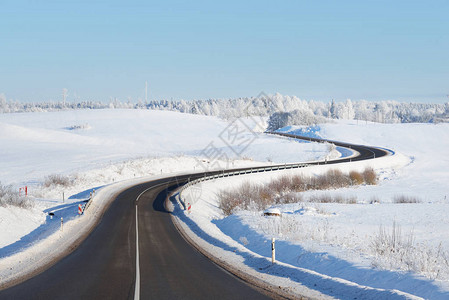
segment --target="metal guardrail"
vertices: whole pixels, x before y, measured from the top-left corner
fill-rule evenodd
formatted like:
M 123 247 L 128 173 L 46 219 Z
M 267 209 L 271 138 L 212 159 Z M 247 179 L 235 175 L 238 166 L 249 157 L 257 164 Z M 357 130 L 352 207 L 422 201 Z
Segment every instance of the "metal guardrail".
M 351 159 L 338 159 L 334 160 L 308 163 L 288 163 L 269 166 L 256 167 L 236 169 L 226 169 L 214 171 L 206 171 L 201 178 L 190 181 L 181 187 L 179 191 L 179 199 L 186 210 L 187 208 L 187 204 L 184 200 L 182 194 L 187 188 L 199 183 L 220 178 L 236 176 L 255 173 L 276 171 L 280 170 L 297 169 L 313 166 L 331 164 L 339 161 L 343 162 L 347 161 L 351 161 Z M 372 159 L 381 156 L 376 156 L 372 150 L 380 151 L 379 150 L 389 154 L 394 154 L 394 152 L 388 149 L 383 149 L 337 142 L 328 140 L 320 139 L 298 136 L 290 134 L 273 132 L 268 132 L 266 133 L 292 138 L 307 140 L 312 142 L 329 143 L 353 150 L 356 150 L 357 148 L 372 152 L 374 156 L 362 158 L 363 159 Z M 83 213 L 89 208 L 95 195 L 95 190 L 93 190 L 84 208 Z M 205 175 L 209 173 L 213 175 Z
M 90 206 L 95 195 L 95 189 L 93 189 L 93 190 L 90 194 L 89 199 L 88 199 L 86 204 L 85 205 L 83 211 L 83 215 L 84 213 L 89 207 Z
M 305 168 L 311 166 L 332 164 L 340 161 L 343 162 L 348 162 L 355 161 L 355 158 L 338 159 L 327 161 L 327 160 L 319 162 L 307 163 L 300 163 L 282 164 L 264 167 L 259 167 L 247 168 L 236 170 L 227 170 L 215 171 L 215 174 L 203 177 L 189 182 L 181 187 L 179 191 L 179 199 L 186 210 L 187 208 L 187 204 L 184 200 L 182 194 L 189 187 L 202 182 L 215 179 L 240 175 L 281 170 Z M 394 155 L 394 152 L 388 149 L 385 149 L 367 146 L 358 145 L 322 139 L 304 137 L 291 134 L 272 132 L 267 132 L 267 133 L 285 137 L 306 140 L 311 142 L 328 143 L 359 152 L 359 160 L 373 159 L 387 155 Z M 369 151 L 372 155 L 362 157 L 361 151 Z M 376 157 L 376 151 L 378 154 Z
M 294 163 L 292 164 L 275 165 L 266 167 L 254 167 L 247 169 L 236 170 L 226 171 L 227 170 L 216 171 L 216 174 L 211 175 L 202 177 L 198 179 L 191 181 L 181 187 L 179 191 L 179 198 L 183 204 L 184 208 L 187 208 L 187 204 L 184 200 L 182 194 L 189 187 L 199 183 L 220 178 L 236 176 L 255 173 L 276 171 L 280 170 L 295 169 L 303 168 L 311 166 L 311 164 L 303 163 Z M 325 164 L 324 162 L 320 164 Z

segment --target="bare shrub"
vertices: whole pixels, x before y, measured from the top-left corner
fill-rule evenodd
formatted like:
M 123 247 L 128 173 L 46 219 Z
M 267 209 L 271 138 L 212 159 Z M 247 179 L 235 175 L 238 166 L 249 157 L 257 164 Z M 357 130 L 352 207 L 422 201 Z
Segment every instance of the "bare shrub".
M 346 175 L 339 170 L 330 170 L 324 174 L 312 177 L 305 177 L 300 175 L 290 176 L 283 176 L 273 180 L 266 185 L 257 185 L 246 182 L 236 189 L 232 191 L 223 191 L 218 194 L 221 208 L 226 216 L 233 213 L 236 208 L 245 209 L 262 210 L 273 204 L 279 204 L 303 202 L 303 197 L 298 193 L 303 191 L 312 190 L 320 190 L 335 189 L 350 186 L 356 184 L 360 184 L 364 181 L 375 182 L 376 176 L 375 172 L 371 169 L 367 169 L 363 174 L 356 172 L 352 172 Z M 348 198 L 340 196 L 335 196 L 323 195 L 321 196 L 312 196 L 309 201 L 319 203 L 341 203 L 350 204 L 357 203 L 356 198 Z
M 53 174 L 46 177 L 44 183 L 43 182 L 44 187 L 59 186 L 66 187 L 70 186 L 73 182 L 73 181 L 70 177 L 59 174 Z
M 363 173 L 364 182 L 369 185 L 376 185 L 377 183 L 377 175 L 373 169 L 371 168 L 366 168 Z
M 312 195 L 309 199 L 310 202 L 317 203 L 331 203 L 333 202 L 333 198 L 328 194 L 324 194 L 322 195 Z
M 421 201 L 417 198 L 412 196 L 402 195 L 398 195 L 394 197 L 393 201 L 398 204 L 413 203 L 421 203 Z
M 291 186 L 292 190 L 296 192 L 300 192 L 305 191 L 308 183 L 308 179 L 307 181 L 303 176 L 299 175 L 296 175 L 292 177 L 291 182 L 292 185 Z
M 279 194 L 282 194 L 289 191 L 291 189 L 292 185 L 292 178 L 289 176 L 282 176 L 282 177 L 275 179 L 268 184 L 268 187 L 274 191 Z
M 329 170 L 326 174 L 327 180 L 329 181 L 331 189 L 332 188 L 337 188 L 346 187 L 352 184 L 348 176 L 344 174 L 339 170 Z
M 227 216 L 232 214 L 236 208 L 240 205 L 241 205 L 241 201 L 238 196 L 237 193 L 233 192 L 225 191 L 220 191 L 218 195 L 219 201 L 219 207 L 223 212 Z
M 268 195 L 262 198 L 259 197 L 260 193 L 260 187 L 249 183 L 245 181 L 238 189 L 231 191 L 223 191 L 223 190 L 218 193 L 219 203 L 219 207 L 225 215 L 231 215 L 237 209 L 246 209 L 251 208 L 259 210 L 265 208 L 272 202 L 271 198 L 267 198 Z
M 252 209 L 258 210 L 262 210 L 272 204 L 274 195 L 273 194 L 270 190 L 262 186 L 254 185 L 252 185 L 253 194 L 250 196 L 248 196 L 249 202 L 244 209 L 248 209 L 248 204 Z
M 351 171 L 349 174 L 349 177 L 352 183 L 352 185 L 360 185 L 364 183 L 364 175 L 359 172 L 355 171 Z
M 33 207 L 34 203 L 30 201 L 29 197 L 21 196 L 18 191 L 14 189 L 11 185 L 7 186 L 3 186 L 0 182 L 0 206 L 4 207 L 8 205 L 14 206 L 22 208 L 29 208 Z
M 267 186 L 262 186 L 264 187 L 260 187 L 258 191 L 258 196 L 261 201 L 268 203 L 275 197 L 273 191 Z
M 297 193 L 288 193 L 281 197 L 278 197 L 275 202 L 277 204 L 283 204 L 294 203 L 298 203 L 303 202 L 303 198 L 301 194 Z
M 348 175 L 343 174 L 340 170 L 328 170 L 325 174 L 317 176 L 311 179 L 310 186 L 309 184 L 309 189 L 322 190 L 329 189 L 333 189 L 345 187 L 350 186 L 352 182 Z

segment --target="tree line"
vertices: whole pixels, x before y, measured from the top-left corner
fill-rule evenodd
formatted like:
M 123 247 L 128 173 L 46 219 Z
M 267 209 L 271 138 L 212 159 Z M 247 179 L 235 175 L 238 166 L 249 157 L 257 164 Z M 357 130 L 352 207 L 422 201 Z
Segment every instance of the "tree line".
M 177 112 L 212 116 L 217 116 L 224 119 L 249 116 L 270 116 L 283 124 L 287 121 L 288 125 L 308 125 L 323 122 L 323 119 L 339 119 L 360 120 L 385 123 L 436 123 L 449 121 L 449 102 L 443 104 L 427 103 L 406 103 L 389 100 L 373 102 L 364 100 L 354 101 L 348 100 L 341 102 L 332 101 L 328 102 L 310 100 L 306 101 L 295 96 L 282 95 L 278 93 L 272 96 L 263 95 L 259 97 L 251 97 L 228 99 L 215 99 L 186 101 L 182 100 L 154 100 L 145 102 L 132 103 L 131 101 L 123 102 L 116 100 L 105 103 L 99 101 L 55 102 L 24 103 L 16 101 L 7 101 L 4 94 L 0 94 L 0 113 L 33 112 L 43 112 L 63 110 L 88 109 L 143 109 L 177 111 Z

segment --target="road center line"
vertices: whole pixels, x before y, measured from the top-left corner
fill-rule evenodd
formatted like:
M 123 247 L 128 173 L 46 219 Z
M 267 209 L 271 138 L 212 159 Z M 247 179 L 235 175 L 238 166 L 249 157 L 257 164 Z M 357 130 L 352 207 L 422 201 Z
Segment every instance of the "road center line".
M 140 193 L 136 200 L 136 272 L 135 287 L 134 300 L 140 300 L 140 272 L 139 253 L 139 248 L 138 227 L 138 202 L 141 196 L 147 191 L 163 185 L 166 184 L 165 181 L 164 183 L 158 184 L 147 189 Z
M 146 192 L 155 187 L 152 187 L 145 190 L 141 193 L 139 195 L 136 200 L 136 272 L 135 287 L 134 300 L 140 300 L 140 270 L 139 251 L 139 247 L 138 226 L 138 202 L 141 196 Z
M 140 276 L 139 257 L 139 247 L 138 228 L 138 207 L 136 203 L 136 272 L 135 289 L 134 300 L 139 300 L 140 298 Z

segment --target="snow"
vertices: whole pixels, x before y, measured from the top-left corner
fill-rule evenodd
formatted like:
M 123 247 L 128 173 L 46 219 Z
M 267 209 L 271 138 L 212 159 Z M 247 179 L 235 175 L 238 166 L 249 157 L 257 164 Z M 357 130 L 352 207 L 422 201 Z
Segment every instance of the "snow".
M 119 182 L 117 186 L 122 187 L 123 180 L 139 181 L 143 178 L 196 171 L 206 167 L 210 169 L 224 167 L 256 166 L 273 162 L 297 161 L 300 153 L 303 160 L 317 160 L 329 154 L 327 145 L 306 144 L 264 135 L 264 119 L 250 119 L 226 122 L 217 118 L 161 111 L 139 110 L 76 110 L 70 111 L 35 113 L 0 114 L 0 180 L 3 185 L 12 185 L 16 188 L 28 186 L 29 197 L 34 204 L 34 208 L 0 207 L 0 284 L 43 264 L 49 253 L 56 255 L 63 252 L 64 246 L 73 241 L 69 232 L 76 237 L 87 229 L 79 230 L 80 224 L 94 224 L 95 219 L 77 216 L 78 205 L 88 198 L 93 189 L 108 190 L 110 184 Z M 68 177 L 71 183 L 67 186 L 44 185 L 47 175 L 60 174 Z M 226 135 L 236 124 L 244 141 L 252 142 L 227 145 L 232 142 Z M 64 220 L 64 232 L 59 232 L 61 216 Z M 204 150 L 214 150 L 222 155 L 217 157 Z M 23 262 L 33 262 L 29 268 L 25 268 Z M 55 218 L 50 220 L 49 212 L 55 212 Z
M 22 185 L 42 181 L 43 177 L 53 173 L 66 174 L 94 169 L 137 157 L 165 157 L 177 155 L 194 156 L 204 156 L 204 151 L 211 142 L 217 150 L 224 152 L 229 159 L 237 158 L 236 152 L 242 157 L 261 162 L 267 162 L 267 159 L 276 162 L 288 162 L 317 159 L 328 153 L 325 145 L 307 144 L 303 145 L 287 140 L 280 140 L 274 137 L 261 134 L 264 128 L 264 120 L 247 120 L 248 128 L 243 129 L 245 136 L 254 137 L 251 143 L 244 143 L 228 146 L 226 136 L 228 127 L 233 123 L 242 126 L 243 122 L 227 122 L 217 118 L 163 111 L 137 110 L 76 110 L 56 112 L 34 113 L 0 114 L 0 154 L 2 165 L 0 172 L 0 181 L 4 184 L 14 183 Z M 71 129 L 79 125 L 80 129 Z
M 332 166 L 346 172 L 353 170 L 361 170 L 367 166 L 373 167 L 378 172 L 380 181 L 377 186 L 364 186 L 328 191 L 310 191 L 302 194 L 307 199 L 314 195 L 327 194 L 357 199 L 357 204 L 318 204 L 308 202 L 275 206 L 283 213 L 281 218 L 263 216 L 263 211 L 240 211 L 226 218 L 218 207 L 217 191 L 224 189 L 228 190 L 240 186 L 244 181 L 263 184 L 274 178 L 287 174 L 321 174 L 328 169 L 322 166 L 295 171 L 283 171 L 258 175 L 247 175 L 237 178 L 228 178 L 202 182 L 200 198 L 192 207 L 192 212 L 185 215 L 199 228 L 196 233 L 207 242 L 204 247 L 213 249 L 213 253 L 236 265 L 239 260 L 260 257 L 271 258 L 270 239 L 275 236 L 277 243 L 276 256 L 280 262 L 276 272 L 281 276 L 292 278 L 292 269 L 302 268 L 340 282 L 322 286 L 318 278 L 312 281 L 313 290 L 322 293 L 321 297 L 338 295 L 339 290 L 344 291 L 344 298 L 358 297 L 365 286 L 391 291 L 399 291 L 424 298 L 445 299 L 449 297 L 449 266 L 447 260 L 449 252 L 449 223 L 447 219 L 448 200 L 449 164 L 445 149 L 449 146 L 449 124 L 359 124 L 347 121 L 336 124 L 325 124 L 311 130 L 301 128 L 300 132 L 312 132 L 314 136 L 354 143 L 378 146 L 394 150 L 394 155 L 373 160 Z M 405 242 L 409 239 L 414 240 L 413 247 L 401 249 L 399 259 L 395 253 L 382 257 L 375 252 L 373 245 L 382 227 L 390 235 L 394 224 L 401 233 L 401 239 Z M 238 256 L 212 247 L 218 240 L 230 247 L 244 247 L 246 252 Z M 402 195 L 417 197 L 421 203 L 400 204 L 394 203 L 394 197 Z M 298 287 L 295 293 L 309 296 L 310 288 L 299 273 L 303 287 Z M 366 290 L 361 298 L 377 298 L 376 292 Z M 184 198 L 193 203 L 189 190 L 182 194 Z M 277 282 L 281 286 L 292 287 L 288 282 Z M 347 284 L 359 287 L 349 292 Z M 288 133 L 299 128 L 288 128 Z M 264 280 L 266 274 L 258 274 Z M 184 212 L 179 212 L 181 220 Z
M 421 263 L 425 257 L 422 251 L 432 256 L 439 248 L 441 253 L 449 252 L 449 224 L 446 213 L 449 206 L 449 159 L 446 152 L 449 146 L 449 124 L 379 124 L 350 121 L 305 128 L 291 127 L 283 131 L 299 130 L 306 134 L 345 142 L 378 146 L 394 150 L 394 155 L 373 160 L 332 166 L 345 172 L 372 167 L 379 173 L 379 184 L 331 191 L 310 191 L 303 194 L 305 199 L 324 193 L 357 198 L 357 204 L 317 204 L 308 202 L 272 207 L 282 212 L 282 217 L 263 217 L 263 211 L 240 211 L 226 218 L 218 207 L 217 192 L 222 189 L 232 189 L 246 180 L 262 184 L 285 174 L 320 174 L 328 171 L 325 165 L 298 170 L 280 171 L 207 181 L 186 190 L 185 197 L 196 197 L 190 213 L 174 208 L 178 221 L 197 243 L 215 256 L 243 271 L 293 294 L 317 298 L 359 298 L 368 299 L 391 298 L 420 298 L 444 299 L 449 297 L 449 275 L 445 266 L 425 261 L 426 272 L 411 271 L 392 256 L 382 257 L 374 254 L 372 244 L 383 227 L 388 233 L 396 223 L 405 238 L 413 236 L 416 247 L 409 255 Z M 61 255 L 67 245 L 95 224 L 109 200 L 120 190 L 138 182 L 175 174 L 197 171 L 205 167 L 211 168 L 266 165 L 271 163 L 302 162 L 355 155 L 344 149 L 332 149 L 330 145 L 300 142 L 263 134 L 265 119 L 224 121 L 217 118 L 162 111 L 134 110 L 86 110 L 42 113 L 0 114 L 0 182 L 18 187 L 28 185 L 34 208 L 0 207 L 0 285 L 44 264 L 47 258 Z M 66 174 L 73 182 L 68 186 L 41 186 L 47 175 Z M 85 200 L 94 187 L 97 191 L 94 202 L 87 214 L 77 217 L 77 206 Z M 393 198 L 404 195 L 416 197 L 421 203 L 395 204 Z M 271 237 L 276 237 L 276 265 L 271 265 Z M 239 141 L 228 137 L 232 129 L 243 132 Z M 60 216 L 64 217 L 64 232 L 59 230 Z M 54 210 L 57 216 L 51 221 L 47 214 Z

